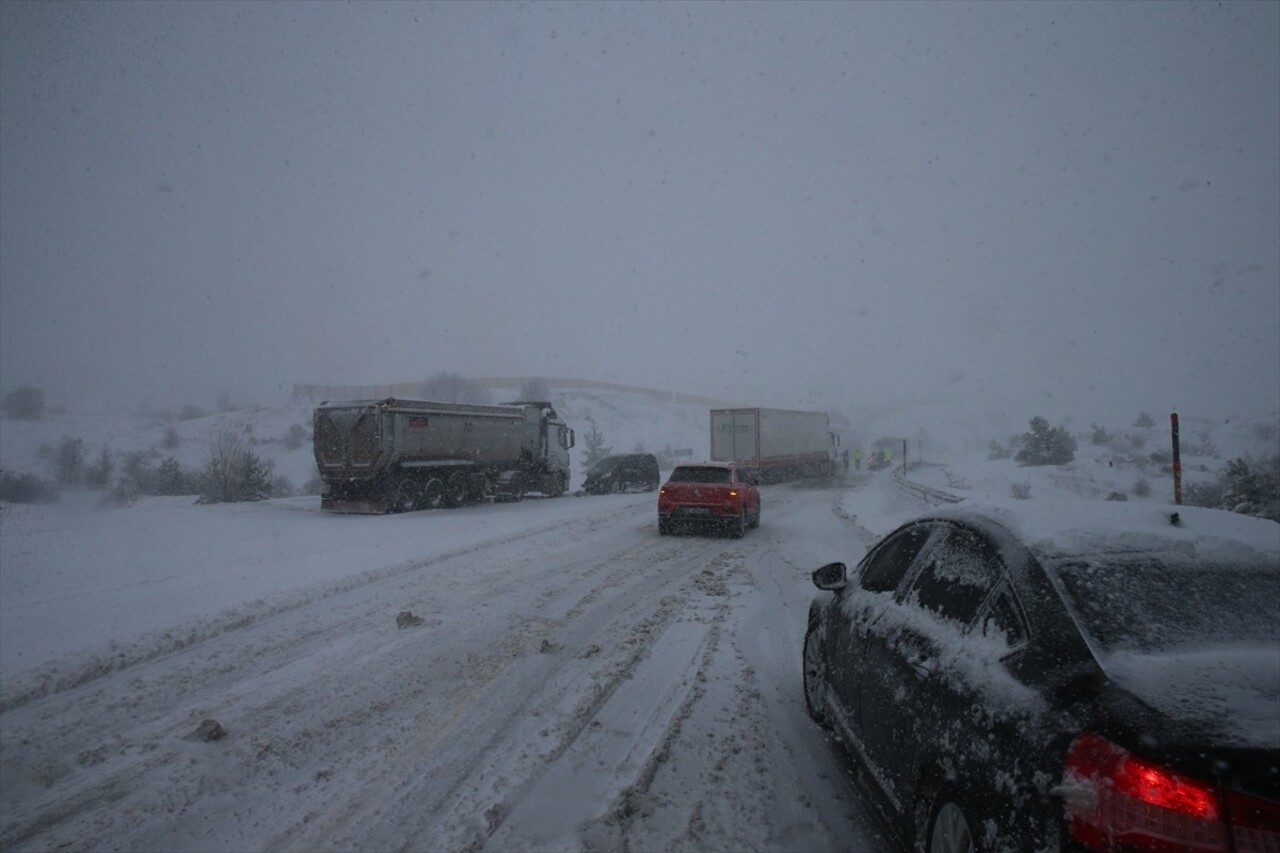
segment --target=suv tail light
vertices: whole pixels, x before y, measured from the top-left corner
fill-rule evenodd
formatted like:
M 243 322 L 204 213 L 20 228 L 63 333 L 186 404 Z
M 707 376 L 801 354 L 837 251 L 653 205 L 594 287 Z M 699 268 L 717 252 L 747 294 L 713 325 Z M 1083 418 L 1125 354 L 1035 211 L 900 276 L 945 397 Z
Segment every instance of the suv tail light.
M 1074 740 L 1067 754 L 1062 789 L 1070 839 L 1092 851 L 1148 851 L 1152 853 L 1206 853 L 1230 850 L 1225 813 L 1215 785 L 1186 776 L 1131 753 L 1096 734 L 1082 734 Z

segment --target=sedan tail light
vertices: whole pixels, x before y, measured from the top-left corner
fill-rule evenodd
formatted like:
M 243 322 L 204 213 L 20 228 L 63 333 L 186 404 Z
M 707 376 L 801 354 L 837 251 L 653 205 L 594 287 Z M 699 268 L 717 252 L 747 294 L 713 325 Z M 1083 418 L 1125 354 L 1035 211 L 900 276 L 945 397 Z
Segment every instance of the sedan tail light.
M 1191 778 L 1135 755 L 1096 734 L 1084 734 L 1076 738 L 1068 751 L 1062 789 L 1070 838 L 1091 851 L 1149 851 L 1153 853 L 1206 853 L 1230 850 L 1224 810 L 1215 785 Z

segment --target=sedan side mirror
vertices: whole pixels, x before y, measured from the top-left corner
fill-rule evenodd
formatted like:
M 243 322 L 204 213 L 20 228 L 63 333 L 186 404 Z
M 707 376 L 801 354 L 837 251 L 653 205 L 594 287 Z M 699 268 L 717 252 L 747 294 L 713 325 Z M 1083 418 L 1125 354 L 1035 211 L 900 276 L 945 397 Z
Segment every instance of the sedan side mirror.
M 846 565 L 842 562 L 833 562 L 819 568 L 812 573 L 813 582 L 818 589 L 823 590 L 837 592 L 843 589 L 846 584 Z

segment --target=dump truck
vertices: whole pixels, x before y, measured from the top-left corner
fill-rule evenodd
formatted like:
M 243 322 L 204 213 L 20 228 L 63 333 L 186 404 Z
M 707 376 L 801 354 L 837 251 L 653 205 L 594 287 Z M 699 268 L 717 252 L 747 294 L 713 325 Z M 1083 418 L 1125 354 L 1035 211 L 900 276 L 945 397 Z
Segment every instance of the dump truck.
M 770 483 L 799 478 L 825 476 L 834 474 L 839 437 L 829 429 L 829 417 L 825 412 L 784 410 L 763 408 L 711 409 L 710 415 L 711 461 L 734 462 L 754 472 L 761 482 Z
M 497 405 L 481 405 L 389 398 L 385 399 L 321 403 L 314 411 L 314 453 L 322 483 L 321 506 L 327 511 L 355 513 L 387 513 L 460 506 L 469 502 L 522 499 L 529 491 L 556 498 L 565 493 L 570 474 L 569 450 L 574 446 L 575 434 L 545 401 L 521 401 Z

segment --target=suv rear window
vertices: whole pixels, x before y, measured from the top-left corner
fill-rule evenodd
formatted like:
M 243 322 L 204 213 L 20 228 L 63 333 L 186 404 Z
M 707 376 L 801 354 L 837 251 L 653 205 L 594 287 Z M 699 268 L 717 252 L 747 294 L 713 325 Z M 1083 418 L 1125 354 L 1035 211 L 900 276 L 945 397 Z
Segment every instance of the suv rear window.
M 732 481 L 730 469 L 711 466 L 681 466 L 674 469 L 667 482 L 690 482 L 716 484 L 730 484 Z

